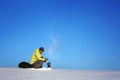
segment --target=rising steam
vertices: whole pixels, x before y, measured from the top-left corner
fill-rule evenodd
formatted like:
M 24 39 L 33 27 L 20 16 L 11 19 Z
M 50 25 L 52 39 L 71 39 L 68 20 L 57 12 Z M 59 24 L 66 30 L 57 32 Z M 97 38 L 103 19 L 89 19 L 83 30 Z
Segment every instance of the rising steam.
M 49 58 L 53 57 L 52 58 L 56 56 L 55 55 L 58 43 L 56 37 L 52 35 L 50 35 L 50 41 L 48 49 L 48 57 L 51 57 Z

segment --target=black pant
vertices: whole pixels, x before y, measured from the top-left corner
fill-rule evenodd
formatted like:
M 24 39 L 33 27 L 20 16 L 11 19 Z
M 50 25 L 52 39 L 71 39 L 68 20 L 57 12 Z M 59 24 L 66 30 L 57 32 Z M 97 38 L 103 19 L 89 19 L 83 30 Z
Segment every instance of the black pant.
M 36 62 L 32 64 L 32 67 L 35 68 L 42 68 L 42 66 L 44 62 L 45 61 L 39 60 L 36 61 Z

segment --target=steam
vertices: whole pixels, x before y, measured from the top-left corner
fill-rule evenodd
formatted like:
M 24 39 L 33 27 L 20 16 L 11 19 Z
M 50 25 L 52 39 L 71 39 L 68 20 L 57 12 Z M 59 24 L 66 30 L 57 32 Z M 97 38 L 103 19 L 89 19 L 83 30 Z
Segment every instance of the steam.
M 48 54 L 49 58 L 53 57 L 51 58 L 55 57 L 55 54 L 57 50 L 57 46 L 58 44 L 57 39 L 52 33 L 50 36 L 50 42 L 48 48 Z
M 54 58 L 58 58 L 57 57 L 56 55 L 58 54 L 56 54 L 57 52 L 58 41 L 56 35 L 57 34 L 54 34 L 55 29 L 54 31 L 55 28 L 54 27 L 56 24 L 56 17 L 54 17 L 53 19 L 52 17 L 51 23 L 49 28 L 51 29 L 49 29 L 51 33 L 50 34 L 48 37 L 48 43 L 47 56 L 52 59 Z

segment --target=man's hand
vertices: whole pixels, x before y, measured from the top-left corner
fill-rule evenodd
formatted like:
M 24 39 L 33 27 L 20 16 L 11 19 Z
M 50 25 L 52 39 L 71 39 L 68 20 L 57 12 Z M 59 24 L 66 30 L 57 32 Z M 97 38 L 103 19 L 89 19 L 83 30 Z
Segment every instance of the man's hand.
M 45 58 L 45 62 L 44 60 L 45 63 L 48 59 L 49 58 Z

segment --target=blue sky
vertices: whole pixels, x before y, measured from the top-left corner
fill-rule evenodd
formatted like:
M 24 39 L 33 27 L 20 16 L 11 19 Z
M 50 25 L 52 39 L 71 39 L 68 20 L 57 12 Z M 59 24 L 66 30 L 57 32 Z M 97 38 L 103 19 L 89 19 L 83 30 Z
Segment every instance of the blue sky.
M 3 67 L 17 67 L 17 64 L 22 61 L 26 61 L 29 62 L 32 54 L 34 50 L 42 46 L 45 48 L 44 57 L 48 57 L 52 64 L 53 69 L 54 68 L 70 69 L 91 70 L 120 70 L 120 57 L 119 59 L 120 53 L 120 1 L 118 0 L 1 0 L 0 3 L 0 55 L 1 53 L 0 60 L 0 66 Z M 46 64 L 43 65 L 46 66 Z

